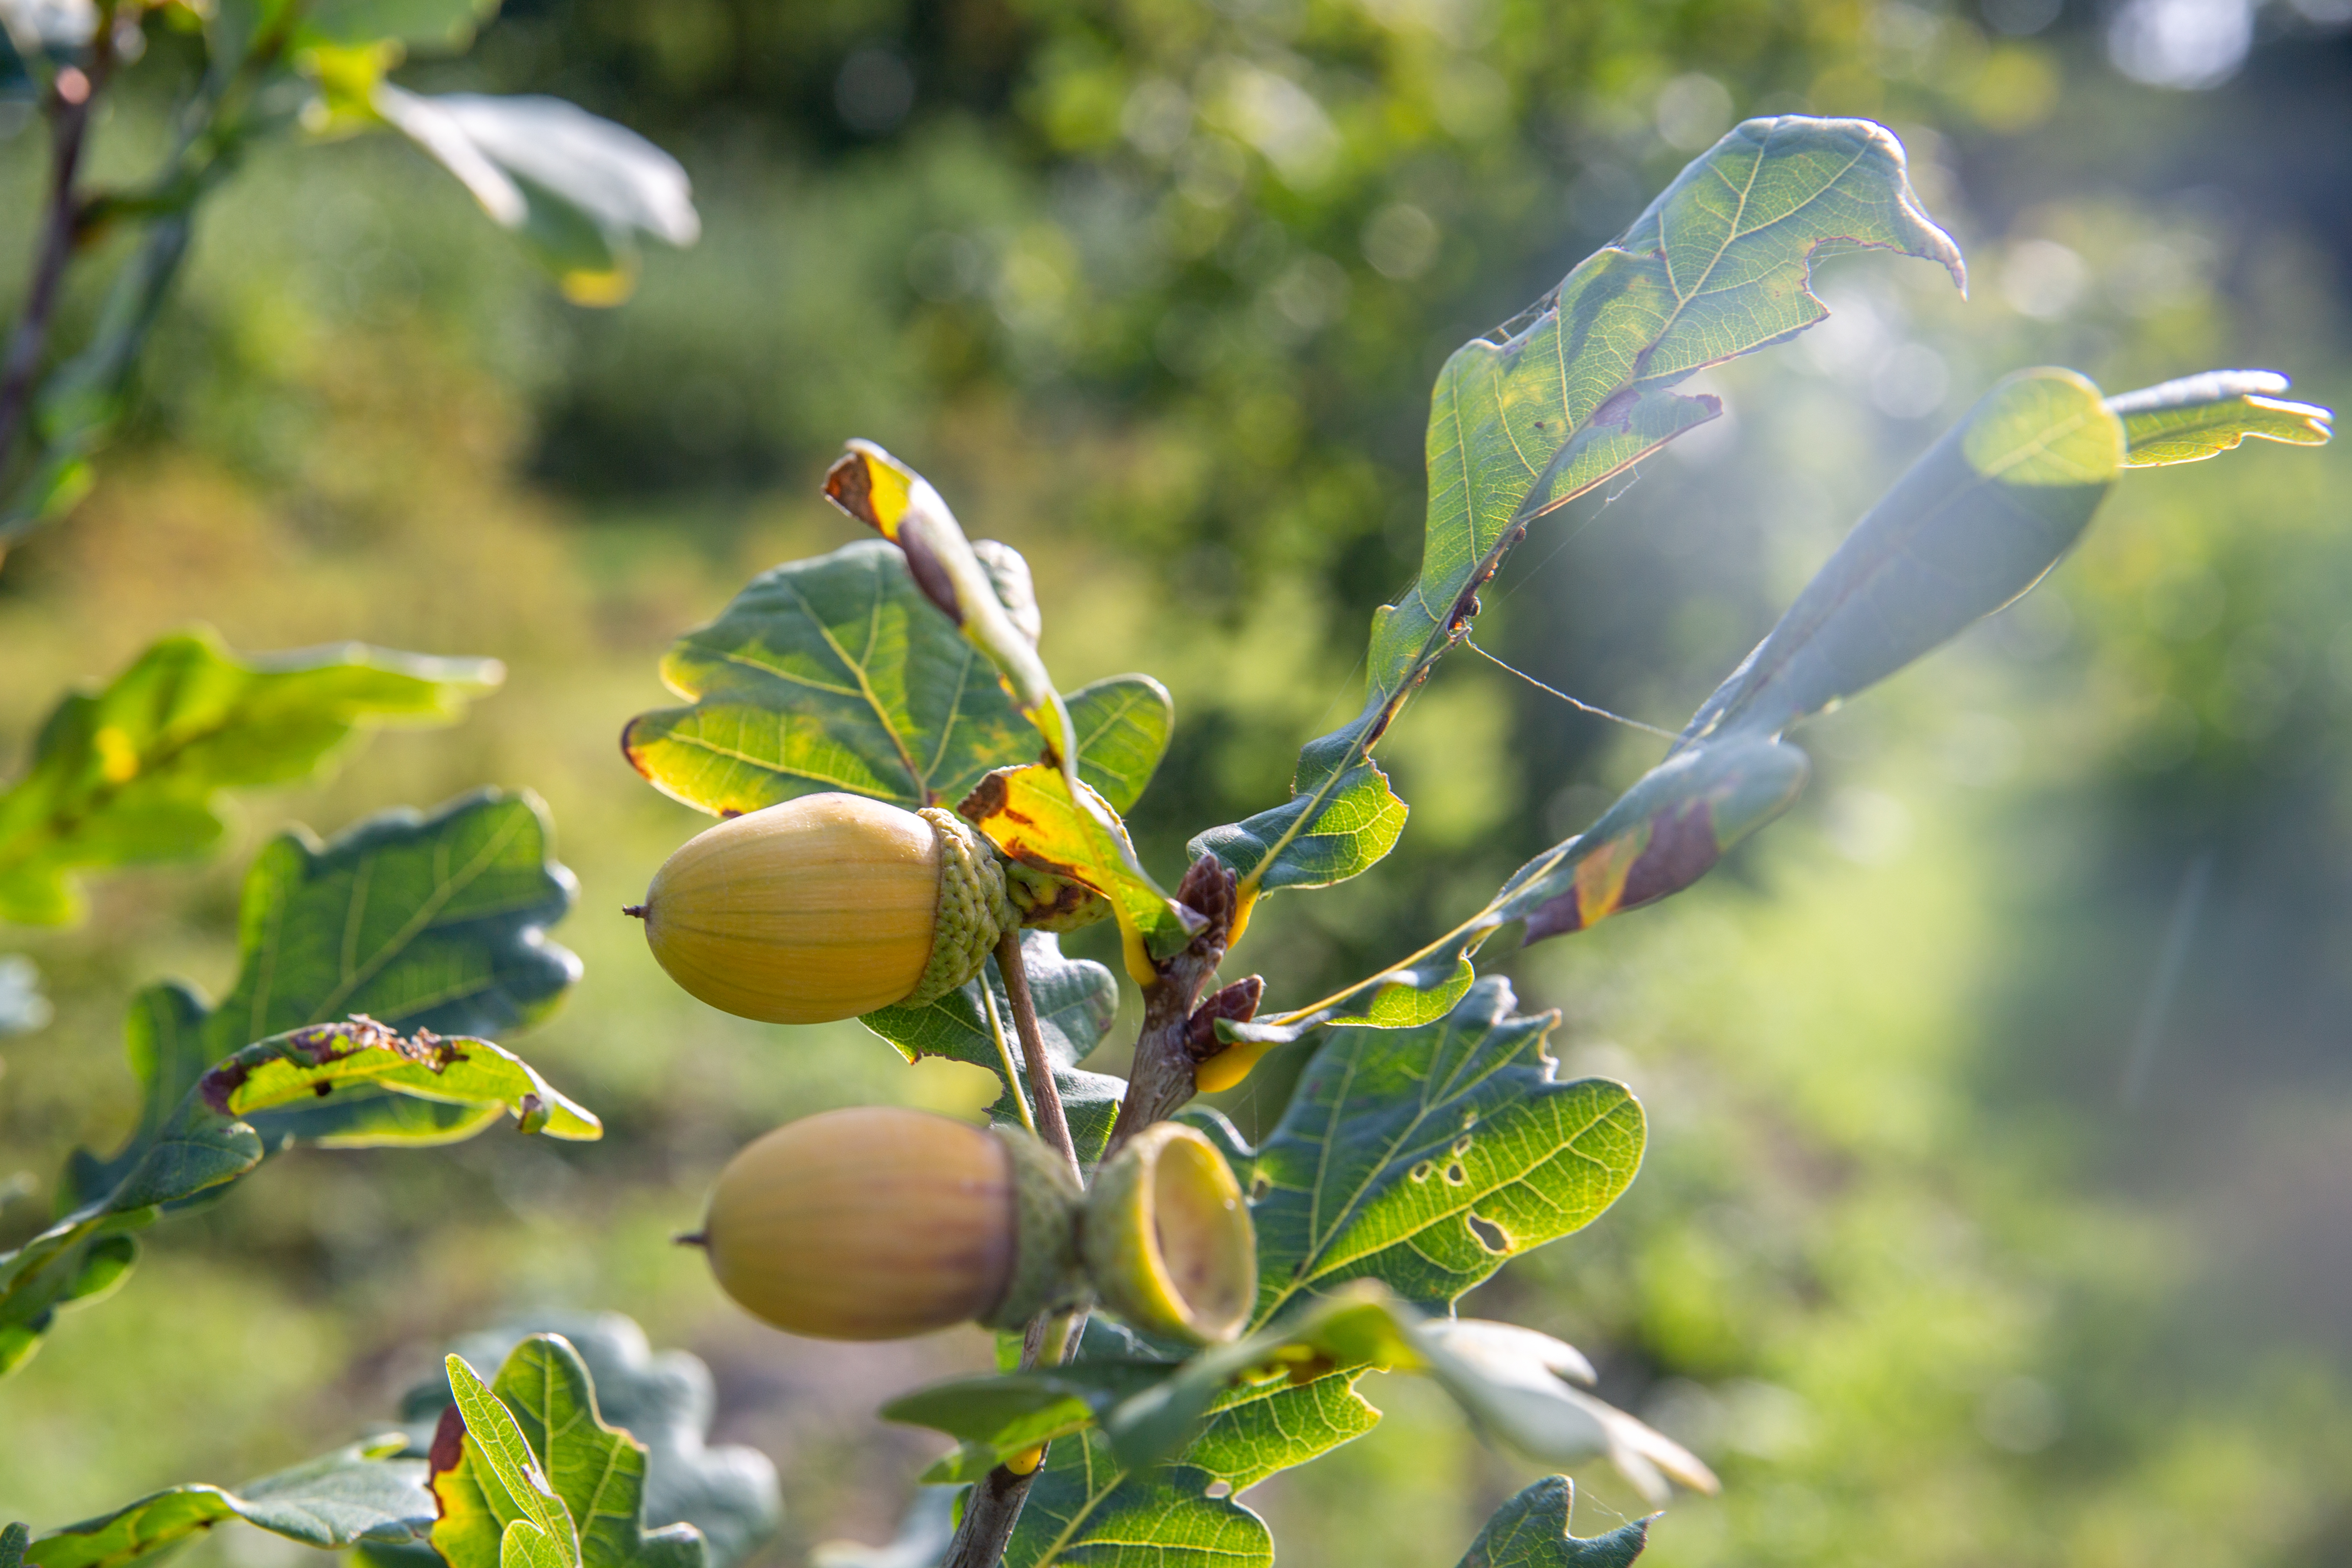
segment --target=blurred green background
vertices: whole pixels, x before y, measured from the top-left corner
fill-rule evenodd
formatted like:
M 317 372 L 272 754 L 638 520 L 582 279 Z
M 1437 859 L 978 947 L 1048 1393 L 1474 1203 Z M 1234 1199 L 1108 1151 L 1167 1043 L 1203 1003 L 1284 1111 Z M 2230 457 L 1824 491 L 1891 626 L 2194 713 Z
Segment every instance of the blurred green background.
M 988 1354 L 977 1331 L 846 1349 L 790 1340 L 737 1314 L 670 1237 L 732 1150 L 779 1120 L 851 1101 L 978 1108 L 976 1073 L 899 1058 L 857 1028 L 772 1029 L 714 1014 L 670 987 L 618 909 L 702 819 L 646 789 L 614 744 L 623 720 L 664 700 L 654 662 L 757 569 L 855 536 L 815 489 L 844 437 L 877 438 L 928 473 L 967 522 L 1030 553 L 1061 683 L 1146 668 L 1176 693 L 1176 746 L 1133 818 L 1149 862 L 1172 879 L 1187 835 L 1281 799 L 1299 740 L 1353 709 L 1366 616 L 1417 564 L 1427 384 L 1448 350 L 1531 300 L 1739 116 L 1803 110 L 1885 120 L 1972 268 L 1965 301 L 1935 268 L 1864 255 L 1823 266 L 1830 323 L 1707 378 L 1729 415 L 1538 532 L 1488 595 L 1481 644 L 1564 691 L 1672 728 L 1712 689 L 1889 479 L 2006 369 L 2061 362 L 2116 390 L 2221 364 L 2281 368 L 2313 402 L 2352 404 L 2352 8 L 2340 0 L 516 0 L 464 60 L 407 67 L 411 86 L 561 93 L 646 132 L 686 163 L 705 222 L 698 249 L 652 255 L 637 298 L 605 313 L 567 307 L 443 174 L 386 138 L 268 151 L 215 200 L 98 490 L 0 569 L 0 778 L 63 688 L 108 677 L 156 634 L 200 619 L 249 650 L 342 639 L 507 660 L 509 686 L 457 731 L 380 736 L 327 785 L 239 801 L 236 845 L 215 865 L 103 879 L 85 928 L 3 934 L 41 966 L 56 1020 L 0 1046 L 0 1242 L 37 1229 L 68 1149 L 113 1146 L 132 1118 L 121 1015 L 133 988 L 168 974 L 226 987 L 241 865 L 268 834 L 499 782 L 545 795 L 583 898 L 555 936 L 584 955 L 587 979 L 524 1052 L 611 1129 L 601 1144 L 555 1147 L 497 1133 L 444 1152 L 293 1154 L 152 1240 L 118 1296 L 72 1313 L 0 1397 L 0 1514 L 52 1526 L 180 1479 L 237 1481 L 379 1426 L 450 1336 L 541 1306 L 619 1308 L 713 1364 L 723 1437 L 773 1455 L 788 1500 L 777 1564 L 829 1538 L 885 1539 L 938 1440 L 870 1417 L 883 1397 Z M 2337 1565 L 2352 1559 L 2352 443 L 2129 476 L 2079 552 L 2031 596 L 1882 690 L 1800 732 L 1818 773 L 1801 807 L 1684 899 L 1507 963 L 1528 1005 L 1560 1007 L 1563 1070 L 1623 1078 L 1649 1108 L 1654 1142 L 1633 1192 L 1593 1228 L 1514 1265 L 1465 1307 L 1561 1333 L 1594 1356 L 1607 1394 L 1692 1444 L 1724 1474 L 1721 1500 L 1677 1499 L 1645 1563 Z M 1524 856 L 1582 826 L 1662 744 L 1579 713 L 1465 651 L 1447 662 L 1384 752 L 1413 816 L 1399 853 L 1355 884 L 1270 904 L 1228 966 L 1294 1002 L 1391 959 L 1475 905 Z M 1433 1568 L 1534 1470 L 1483 1448 L 1424 1387 L 1374 1378 L 1375 1434 L 1253 1493 L 1291 1564 Z M 130 75 L 94 149 L 101 176 L 145 166 L 184 66 L 166 38 Z M 0 298 L 19 292 L 46 150 L 20 114 L 0 151 Z M 1225 1101 L 1246 1129 L 1270 1121 L 1298 1065 L 1277 1055 Z M 1595 1533 L 1641 1508 L 1599 1467 L 1580 1478 L 1576 1529 Z M 238 1530 L 200 1547 L 205 1558 L 283 1568 L 299 1550 Z M 112 253 L 100 251 L 68 301 L 67 342 L 88 323 Z

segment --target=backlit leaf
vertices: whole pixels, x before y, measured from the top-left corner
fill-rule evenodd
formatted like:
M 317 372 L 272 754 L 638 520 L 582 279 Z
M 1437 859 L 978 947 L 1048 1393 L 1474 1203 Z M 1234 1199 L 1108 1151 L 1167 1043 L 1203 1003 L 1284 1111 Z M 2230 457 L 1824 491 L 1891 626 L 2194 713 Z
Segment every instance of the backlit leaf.
M 1041 733 L 1048 760 L 1067 767 L 1078 747 L 1068 712 L 1038 654 L 1034 599 L 1028 599 L 1018 615 L 1006 605 L 996 584 L 1008 561 L 992 573 L 980 556 L 938 491 L 922 477 L 874 443 L 855 439 L 826 477 L 825 494 L 844 512 L 876 530 L 903 552 L 911 576 L 931 605 L 992 661 L 1016 709 Z M 999 545 L 1003 554 L 1017 562 L 1017 554 Z
M 2123 466 L 2137 468 L 2206 459 L 2254 438 L 2295 445 L 2322 445 L 2330 438 L 2332 416 L 2328 409 L 2282 398 L 2289 384 L 2287 377 L 2267 371 L 2212 371 L 2109 398 L 2106 407 L 2123 422 L 2127 448 Z
M 409 137 L 455 175 L 498 225 L 514 233 L 575 304 L 609 307 L 633 293 L 639 268 L 637 240 L 642 234 L 681 247 L 695 244 L 700 230 L 687 174 L 673 157 L 637 133 L 560 99 L 537 95 L 497 96 L 466 93 L 422 97 L 379 80 L 368 97 L 374 114 Z
M 0 797 L 0 921 L 62 924 L 80 915 L 70 875 L 77 869 L 186 858 L 214 847 L 224 830 L 214 802 L 219 790 L 289 783 L 310 776 L 362 727 L 382 723 L 443 724 L 461 717 L 467 703 L 496 688 L 503 675 L 495 660 L 429 658 L 353 645 L 242 658 L 201 629 L 158 640 L 100 693 L 68 696 L 44 723 L 24 776 Z
M 518 1544 L 527 1563 L 539 1568 L 550 1558 L 567 1568 L 582 1568 L 581 1542 L 570 1506 L 554 1489 L 512 1411 L 460 1356 L 444 1358 L 462 1436 L 456 1454 L 445 1460 L 438 1443 L 429 1479 L 440 1513 L 431 1533 L 433 1546 L 453 1568 L 510 1568 Z M 524 1528 L 519 1544 L 516 1526 Z
M 1627 1568 L 1645 1548 L 1648 1520 L 1634 1521 L 1597 1538 L 1577 1538 L 1569 1531 L 1574 1492 L 1567 1477 L 1551 1476 L 1533 1483 L 1502 1505 L 1490 1518 L 1457 1568 Z
M 237 1520 L 311 1548 L 341 1549 L 361 1543 L 422 1544 L 430 1535 L 435 1515 L 434 1497 L 425 1489 L 423 1464 L 384 1457 L 400 1444 L 397 1439 L 355 1446 L 233 1490 L 207 1485 L 186 1485 L 154 1493 L 107 1514 L 48 1532 L 24 1552 L 23 1561 L 41 1568 L 125 1568 L 169 1551 L 220 1524 Z
M 1204 923 L 1199 914 L 1173 901 L 1142 868 L 1123 825 L 1102 799 L 1082 783 L 1076 798 L 1068 790 L 1066 775 L 1057 768 L 1040 763 L 990 773 L 959 809 L 1007 856 L 1097 890 L 1108 900 L 1120 927 L 1129 970 L 1140 984 L 1151 984 L 1155 977 L 1148 960 L 1180 952 Z
M 1620 238 L 1573 269 L 1559 287 L 1507 326 L 1461 347 L 1443 368 L 1433 393 L 1428 438 L 1429 505 L 1422 573 L 1404 595 L 1373 616 L 1365 706 L 1354 721 L 1304 748 L 1293 786 L 1295 815 L 1274 835 L 1213 829 L 1202 842 L 1244 852 L 1244 897 L 1291 881 L 1291 850 L 1358 782 L 1360 766 L 1437 659 L 1465 634 L 1479 607 L 1475 595 L 1532 524 L 1720 410 L 1714 397 L 1682 397 L 1669 389 L 1699 369 L 1788 339 L 1827 315 L 1808 285 L 1818 255 L 1877 247 L 1938 261 L 1963 280 L 1958 247 L 1918 207 L 1896 139 L 1872 122 L 1787 117 L 1746 121 L 1691 164 Z
M 1137 803 L 1166 752 L 1174 721 L 1172 700 L 1165 688 L 1150 676 L 1136 674 L 1108 678 L 1070 692 L 1066 699 L 1083 781 L 1095 788 L 1116 812 L 1126 813 Z
M 485 1407 L 488 1433 L 476 1442 L 478 1401 L 470 1405 L 455 1370 L 467 1363 L 452 1355 L 452 1387 L 468 1437 L 456 1464 L 432 1475 L 433 1490 L 444 1500 L 444 1514 L 433 1532 L 433 1546 L 456 1568 L 471 1568 L 504 1550 L 507 1533 L 520 1518 L 555 1535 L 552 1521 L 524 1505 L 513 1510 L 500 1505 L 500 1489 L 510 1502 L 520 1500 L 509 1469 L 541 1478 L 576 1531 L 582 1568 L 701 1568 L 706 1557 L 703 1536 L 692 1524 L 678 1523 L 648 1532 L 644 1526 L 648 1450 L 629 1433 L 608 1425 L 600 1415 L 592 1377 L 577 1352 L 559 1335 L 542 1334 L 526 1338 L 509 1353 L 488 1394 L 510 1419 L 530 1462 L 503 1448 L 503 1426 Z
M 729 1568 L 767 1542 L 780 1523 L 781 1502 L 775 1468 L 764 1455 L 748 1447 L 707 1442 L 717 1404 L 713 1381 L 706 1364 L 684 1350 L 652 1351 L 639 1325 L 619 1313 L 555 1312 L 465 1338 L 453 1348 L 471 1364 L 506 1364 L 517 1347 L 536 1334 L 558 1334 L 589 1372 L 599 1417 L 645 1445 L 644 1517 L 648 1527 L 687 1524 L 701 1531 L 711 1568 Z M 410 1426 L 410 1454 L 424 1456 L 436 1434 L 436 1421 L 453 1401 L 446 1379 L 434 1379 L 413 1387 L 403 1400 L 402 1419 Z

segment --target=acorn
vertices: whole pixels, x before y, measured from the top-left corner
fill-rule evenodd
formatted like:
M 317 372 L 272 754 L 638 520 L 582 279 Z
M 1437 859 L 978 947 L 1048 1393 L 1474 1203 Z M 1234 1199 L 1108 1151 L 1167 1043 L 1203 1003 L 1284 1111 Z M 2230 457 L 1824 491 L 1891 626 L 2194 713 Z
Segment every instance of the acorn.
M 961 986 L 980 971 L 1001 933 L 1019 921 L 994 848 L 955 813 L 934 807 L 913 813 L 862 796 L 829 792 L 807 795 L 724 821 L 684 844 L 656 873 L 644 904 L 627 911 L 642 918 L 654 957 L 684 990 L 720 1010 L 769 1023 L 806 1024 L 845 1019 L 896 1005 L 922 1005 Z
M 937 1114 L 895 1108 L 853 1108 L 818 1114 L 770 1131 L 740 1151 L 720 1173 L 699 1236 L 721 1289 L 753 1315 L 791 1332 L 826 1339 L 882 1340 L 923 1333 L 969 1321 L 1011 1330 L 1047 1309 L 1076 1304 L 1087 1297 L 1075 1239 L 1083 1194 L 1066 1164 L 1033 1136 L 1015 1128 L 984 1129 Z
M 1257 1275 L 1254 1228 L 1239 1184 L 1216 1147 L 1197 1131 L 1177 1122 L 1158 1122 L 1134 1136 L 1099 1172 L 1087 1201 L 1080 1242 L 1087 1276 L 1104 1305 L 1138 1329 L 1198 1344 L 1220 1343 L 1236 1338 L 1255 1304 Z

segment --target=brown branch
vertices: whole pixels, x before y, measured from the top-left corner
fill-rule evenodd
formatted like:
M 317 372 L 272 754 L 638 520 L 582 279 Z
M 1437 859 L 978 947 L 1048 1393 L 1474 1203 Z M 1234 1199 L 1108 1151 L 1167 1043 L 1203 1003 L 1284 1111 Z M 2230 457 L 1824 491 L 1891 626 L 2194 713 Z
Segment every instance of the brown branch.
M 1195 1095 L 1195 1058 L 1188 1044 L 1194 1007 L 1223 956 L 1235 905 L 1235 877 L 1212 857 L 1204 857 L 1188 870 L 1176 898 L 1207 917 L 1208 924 L 1181 953 L 1157 964 L 1158 981 L 1145 992 L 1146 1011 L 1129 1089 L 1103 1158 L 1107 1160 L 1135 1132 L 1173 1113 Z M 942 1568 L 999 1568 L 1034 1478 L 1043 1468 L 1042 1457 L 1036 1468 L 1024 1475 L 996 1466 L 975 1484 Z M 1000 942 L 999 956 L 1038 1097 L 1041 1131 L 1050 1117 L 1063 1130 L 1059 1146 L 1070 1149 L 1060 1104 L 1044 1058 L 1013 933 Z M 1024 1365 L 1034 1364 L 1045 1337 L 1042 1318 L 1033 1323 L 1024 1348 Z M 1063 1347 L 1063 1360 L 1075 1355 L 1085 1319 L 1076 1314 Z M 1006 944 L 1015 949 L 1011 963 L 1005 960 Z
M 76 186 L 90 120 L 113 63 L 111 6 L 101 6 L 92 37 L 89 71 L 71 66 L 60 67 L 46 103 L 52 130 L 50 191 L 25 302 L 0 374 L 0 464 L 5 464 L 25 423 L 76 237 L 80 205 Z
M 1021 1043 L 1040 1137 L 1067 1161 L 1072 1175 L 1084 1184 L 1084 1174 L 1046 1054 L 1025 971 L 1018 926 L 1003 932 L 996 946 L 996 955 Z
M 1189 869 L 1178 890 L 1177 899 L 1209 918 L 1207 925 L 1183 952 L 1158 964 L 1159 983 L 1145 993 L 1145 1014 L 1127 1090 L 1105 1154 L 1106 1161 L 1141 1129 L 1167 1119 L 1195 1096 L 1197 1060 L 1189 1044 L 1194 1010 L 1224 954 L 1235 906 L 1235 876 L 1213 857 L 1204 856 Z

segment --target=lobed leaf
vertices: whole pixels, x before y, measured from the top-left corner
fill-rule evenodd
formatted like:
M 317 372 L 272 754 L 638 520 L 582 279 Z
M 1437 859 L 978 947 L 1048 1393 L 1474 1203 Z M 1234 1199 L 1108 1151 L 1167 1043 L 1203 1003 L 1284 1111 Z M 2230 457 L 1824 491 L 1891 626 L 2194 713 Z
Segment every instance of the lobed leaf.
M 677 1349 L 655 1353 L 639 1325 L 620 1313 L 540 1314 L 516 1324 L 467 1337 L 453 1348 L 471 1364 L 506 1364 L 518 1347 L 535 1335 L 558 1335 L 587 1370 L 598 1418 L 646 1446 L 642 1516 L 648 1526 L 689 1525 L 701 1532 L 710 1568 L 725 1568 L 746 1558 L 775 1533 L 782 1511 L 774 1465 L 753 1448 L 708 1443 L 717 1398 L 709 1371 L 698 1358 Z M 402 1420 L 409 1425 L 411 1454 L 425 1456 L 438 1430 L 436 1424 L 454 1401 L 446 1378 L 416 1384 L 403 1399 Z
M 458 1369 L 470 1371 L 461 1355 L 450 1355 L 451 1387 L 467 1439 L 446 1466 L 436 1460 L 430 1482 L 444 1509 L 431 1543 L 453 1568 L 480 1568 L 516 1549 L 515 1526 L 534 1526 L 556 1545 L 563 1542 L 559 1521 L 577 1530 L 575 1563 L 588 1568 L 702 1568 L 706 1555 L 703 1535 L 693 1524 L 677 1523 L 648 1532 L 644 1526 L 648 1449 L 629 1433 L 607 1425 L 599 1413 L 593 1379 L 577 1352 L 558 1334 L 526 1337 L 508 1356 L 494 1384 L 472 1396 Z M 534 1510 L 518 1488 L 518 1477 L 553 1505 Z M 526 1535 L 519 1549 L 542 1556 L 547 1547 Z
M 1789 339 L 1828 314 L 1810 290 L 1811 268 L 1820 254 L 1879 247 L 1940 262 L 1964 285 L 1958 249 L 1925 215 L 1910 188 L 1900 143 L 1883 128 L 1864 121 L 1786 118 L 1746 121 L 1696 160 L 1619 239 L 1577 267 L 1555 289 L 1507 326 L 1461 347 L 1444 366 L 1433 392 L 1428 441 L 1430 494 L 1423 569 L 1412 586 L 1373 616 L 1365 705 L 1353 721 L 1302 749 L 1289 817 L 1268 837 L 1246 823 L 1202 836 L 1204 847 L 1236 850 L 1245 901 L 1267 888 L 1312 884 L 1325 873 L 1296 865 L 1325 816 L 1361 784 L 1359 770 L 1407 700 L 1478 613 L 1477 593 L 1532 524 L 1720 411 L 1712 396 L 1683 397 L 1669 389 L 1700 369 Z
M 814 560 L 788 563 L 758 575 L 713 623 L 682 637 L 662 661 L 663 680 L 692 705 L 639 714 L 624 729 L 623 750 L 643 776 L 672 798 L 716 815 L 731 816 L 825 789 L 861 794 L 911 809 L 960 800 L 992 769 L 1034 760 L 1038 740 L 974 647 L 922 595 L 899 552 L 882 541 L 858 541 Z M 1082 689 L 1068 699 L 1080 742 L 1101 755 L 1081 754 L 1080 775 L 1114 802 L 1138 796 L 1163 751 L 1172 714 L 1163 689 L 1147 676 L 1119 676 Z
M 1511 1255 L 1580 1229 L 1605 1210 L 1634 1176 L 1645 1136 L 1640 1105 L 1622 1086 L 1597 1079 L 1558 1082 L 1544 1042 L 1559 1015 L 1517 1018 L 1508 983 L 1492 975 L 1478 981 L 1444 1019 L 1404 1030 L 1339 1029 L 1319 1047 L 1254 1166 L 1260 1280 L 1258 1323 L 1349 1279 L 1377 1278 L 1407 1301 L 1444 1307 L 1491 1275 Z
M 1564 1476 L 1549 1476 L 1532 1484 L 1507 1501 L 1490 1517 L 1457 1568 L 1628 1568 L 1646 1545 L 1647 1519 L 1633 1521 L 1597 1538 L 1577 1538 L 1569 1531 L 1574 1485 Z
M 100 1294 L 118 1282 L 135 1257 L 127 1233 L 152 1224 L 163 1208 L 205 1198 L 297 1141 L 347 1146 L 398 1142 L 440 1142 L 468 1135 L 508 1110 L 524 1131 L 572 1141 L 600 1136 L 597 1120 L 549 1087 L 529 1066 L 487 1040 L 425 1035 L 407 1039 L 370 1018 L 312 1026 L 246 1047 L 204 1074 L 152 1133 L 142 1130 L 113 1162 L 79 1161 L 72 1170 L 68 1194 L 90 1194 L 78 1208 L 0 1261 L 0 1375 L 33 1354 L 58 1307 Z M 396 1097 L 420 1097 L 451 1112 L 438 1120 L 384 1114 Z M 339 1090 L 359 1110 L 331 1120 L 316 1109 Z M 272 1118 L 269 1111 L 289 1105 L 303 1109 Z
M 25 1550 L 19 1534 L 20 1561 L 42 1568 L 122 1568 L 157 1557 L 224 1522 L 236 1520 L 314 1549 L 344 1549 L 365 1542 L 421 1546 L 430 1535 L 435 1517 L 434 1497 L 425 1489 L 422 1464 L 385 1457 L 401 1444 L 396 1437 L 352 1447 L 231 1491 L 205 1484 L 186 1485 L 154 1493 L 107 1514 L 49 1531 Z M 0 1565 L 9 1554 L 0 1549 Z
M 534 1568 L 550 1558 L 567 1568 L 583 1568 L 578 1532 L 567 1501 L 555 1492 L 512 1412 L 459 1355 L 445 1357 L 458 1437 L 452 1454 L 437 1440 L 429 1479 L 440 1513 L 431 1533 L 434 1549 L 454 1568 L 506 1568 L 517 1549 Z M 493 1532 L 499 1543 L 495 1560 L 488 1555 Z M 524 1527 L 518 1543 L 516 1526 Z
M 182 859 L 211 849 L 225 830 L 214 803 L 220 790 L 288 783 L 311 776 L 362 727 L 383 723 L 447 724 L 504 678 L 495 660 L 431 658 L 353 645 L 242 658 L 202 629 L 161 638 L 101 691 L 67 697 L 42 726 L 25 775 L 0 796 L 0 920 L 38 924 L 69 923 L 82 912 L 71 875 L 78 869 Z
M 2124 467 L 2139 468 L 2207 459 L 2254 437 L 2294 445 L 2323 445 L 2330 438 L 2332 413 L 2324 407 L 2281 399 L 2289 384 L 2287 377 L 2268 371 L 2212 371 L 2108 398 L 2106 407 L 2123 422 L 2126 447 Z
M 483 790 L 425 817 L 406 809 L 377 815 L 323 846 L 299 830 L 276 840 L 257 858 L 241 901 L 239 979 L 217 1010 L 184 984 L 154 986 L 134 1000 L 126 1034 L 142 1102 L 138 1128 L 110 1159 L 76 1152 L 61 1193 L 68 1216 L 0 1262 L 0 1376 L 32 1354 L 57 1308 L 111 1286 L 132 1259 L 129 1232 L 152 1223 L 160 1206 L 200 1199 L 298 1142 L 333 1146 L 442 1142 L 473 1134 L 507 1110 L 528 1130 L 562 1138 L 595 1138 L 597 1122 L 508 1051 L 474 1035 L 520 1028 L 545 1015 L 579 974 L 579 961 L 543 934 L 571 907 L 575 882 L 551 856 L 551 827 L 536 797 Z M 362 1007 L 370 1016 L 331 1023 Z
M 1119 1078 L 1078 1070 L 1076 1065 L 1097 1047 L 1116 1016 L 1118 1002 L 1116 980 L 1103 964 L 1063 956 L 1056 934 L 1034 930 L 1022 932 L 1024 965 L 1053 1074 L 1081 1162 L 1095 1162 L 1107 1142 L 1127 1084 Z M 897 1047 L 910 1061 L 928 1055 L 963 1062 L 994 1071 L 1007 1087 L 990 1112 L 992 1121 L 1008 1125 L 1027 1125 L 1022 1107 L 1034 1104 L 1002 975 L 992 954 L 974 980 L 922 1007 L 895 1006 L 863 1016 L 860 1022 Z

